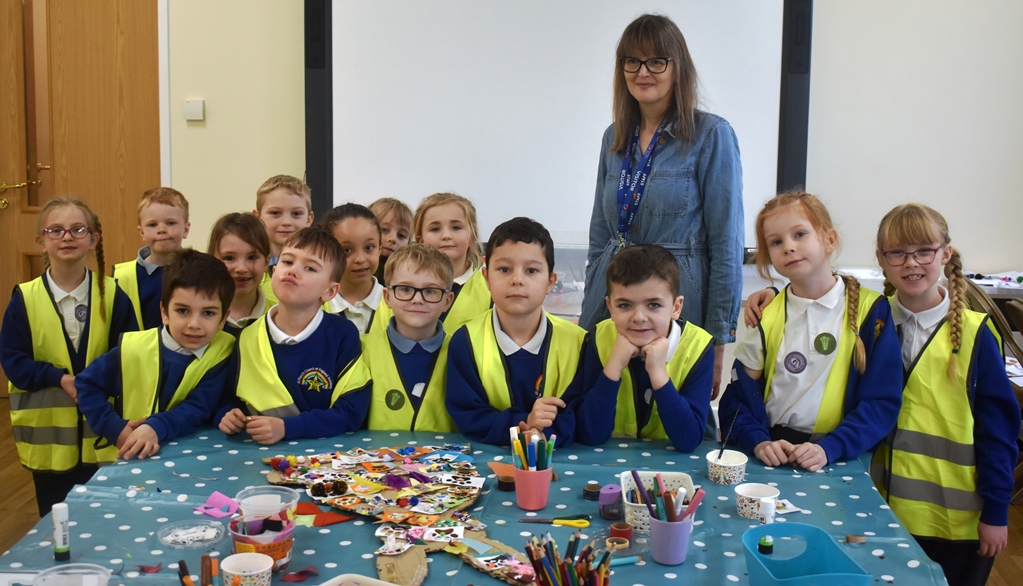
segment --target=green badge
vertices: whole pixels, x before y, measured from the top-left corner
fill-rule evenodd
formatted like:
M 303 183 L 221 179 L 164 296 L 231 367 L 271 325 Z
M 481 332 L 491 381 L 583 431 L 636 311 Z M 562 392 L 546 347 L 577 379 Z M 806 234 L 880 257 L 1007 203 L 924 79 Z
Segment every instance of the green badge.
M 837 341 L 834 335 L 827 333 L 822 333 L 816 337 L 814 341 L 814 347 L 816 351 L 823 355 L 828 355 L 834 352 L 837 347 Z
M 395 411 L 400 410 L 404 405 L 406 399 L 404 392 L 394 389 L 392 389 L 385 394 L 385 402 L 388 408 Z

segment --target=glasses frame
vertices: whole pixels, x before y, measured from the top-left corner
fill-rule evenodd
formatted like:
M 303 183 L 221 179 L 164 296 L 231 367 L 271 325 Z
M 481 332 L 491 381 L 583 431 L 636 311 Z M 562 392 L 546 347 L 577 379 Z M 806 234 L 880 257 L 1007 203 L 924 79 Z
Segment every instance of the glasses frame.
M 92 233 L 92 229 L 88 226 L 74 226 L 70 228 L 58 227 L 48 227 L 43 229 L 42 231 L 50 240 L 60 240 L 64 238 L 65 234 L 70 233 L 73 239 L 84 239 Z
M 394 298 L 400 301 L 412 301 L 418 293 L 424 302 L 434 304 L 442 302 L 445 294 L 449 293 L 451 290 L 437 287 L 427 287 L 421 288 L 408 285 L 392 285 L 388 287 L 391 291 Z M 426 297 L 426 290 L 437 290 L 441 291 L 440 297 L 435 301 Z M 400 297 L 397 288 L 410 289 L 414 292 L 407 298 Z
M 900 250 L 892 250 L 882 251 L 882 255 L 888 265 L 894 267 L 904 266 L 908 259 L 912 257 L 917 264 L 921 266 L 926 266 L 931 264 L 937 259 L 937 252 L 944 248 L 944 245 L 934 248 L 927 247 L 920 248 L 910 253 Z M 925 262 L 918 257 L 919 252 L 927 252 L 932 254 L 932 258 Z M 898 263 L 892 262 L 889 255 L 893 253 L 902 254 L 902 261 Z
M 620 60 L 620 64 L 624 73 L 638 73 L 642 67 L 646 67 L 648 72 L 653 75 L 664 73 L 667 70 L 668 64 L 672 59 L 669 57 L 654 57 L 644 60 L 640 60 L 633 57 L 622 57 Z M 648 65 L 648 61 L 663 60 L 665 61 L 665 68 L 660 71 L 653 71 Z M 637 68 L 631 71 L 627 69 L 625 64 L 626 60 L 631 60 L 634 59 L 640 63 Z

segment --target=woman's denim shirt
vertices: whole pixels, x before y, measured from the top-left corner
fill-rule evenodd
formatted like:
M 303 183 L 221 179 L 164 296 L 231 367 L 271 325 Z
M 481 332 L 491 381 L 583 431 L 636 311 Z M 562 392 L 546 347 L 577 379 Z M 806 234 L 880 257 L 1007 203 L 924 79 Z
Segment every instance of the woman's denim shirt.
M 656 147 L 649 180 L 627 240 L 628 244 L 659 244 L 675 255 L 681 270 L 680 294 L 684 296 L 683 318 L 707 330 L 719 345 L 733 341 L 741 301 L 744 228 L 741 163 L 737 137 L 727 121 L 713 114 L 696 111 L 694 140 L 689 144 L 675 136 L 670 126 L 662 135 L 667 141 Z M 590 229 L 585 291 L 579 324 L 588 330 L 609 316 L 604 299 L 606 292 L 605 274 L 608 264 L 619 248 L 617 229 L 617 193 L 624 155 L 609 152 L 614 133 L 613 125 L 605 131 L 602 142 Z M 645 144 L 636 149 L 634 168 L 638 166 Z

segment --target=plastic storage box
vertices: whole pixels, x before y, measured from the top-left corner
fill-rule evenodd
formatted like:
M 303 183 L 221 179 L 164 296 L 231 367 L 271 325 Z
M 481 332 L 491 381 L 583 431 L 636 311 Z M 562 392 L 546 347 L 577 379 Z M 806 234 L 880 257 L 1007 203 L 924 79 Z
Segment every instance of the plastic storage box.
M 775 585 L 796 586 L 868 586 L 873 578 L 847 555 L 830 534 L 815 526 L 791 522 L 763 525 L 747 530 L 742 536 L 750 584 L 754 586 L 771 586 Z M 773 537 L 773 551 L 770 555 L 758 553 L 758 542 L 765 534 Z
M 628 502 L 629 491 L 636 487 L 634 480 L 630 472 L 624 472 L 619 475 L 624 501 L 625 520 L 633 526 L 634 532 L 646 534 L 650 533 L 649 512 L 646 506 L 641 503 L 632 503 Z M 689 474 L 678 472 L 661 472 L 667 490 L 675 492 L 680 486 L 686 489 L 687 499 L 691 498 L 695 492 L 692 480 Z M 656 471 L 640 471 L 639 475 L 645 489 L 657 490 Z

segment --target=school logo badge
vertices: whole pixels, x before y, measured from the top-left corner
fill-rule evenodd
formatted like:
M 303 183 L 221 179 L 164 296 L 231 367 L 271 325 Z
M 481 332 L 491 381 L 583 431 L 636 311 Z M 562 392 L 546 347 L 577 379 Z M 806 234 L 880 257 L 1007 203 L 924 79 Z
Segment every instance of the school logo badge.
M 807 365 L 807 359 L 802 353 L 794 351 L 789 353 L 784 360 L 784 365 L 787 371 L 793 374 L 798 374 L 804 371 Z
M 81 323 L 85 323 L 88 315 L 88 306 L 84 304 L 80 304 L 75 307 L 75 317 L 77 321 Z
M 385 402 L 388 408 L 394 411 L 398 411 L 403 407 L 406 400 L 404 392 L 396 389 L 390 389 L 385 396 Z
M 814 341 L 814 347 L 817 352 L 823 355 L 828 355 L 835 351 L 837 345 L 837 341 L 834 335 L 826 332 L 817 336 Z
M 307 390 L 317 392 L 330 391 L 332 387 L 331 380 L 324 370 L 313 367 L 302 372 L 299 378 L 299 385 Z

